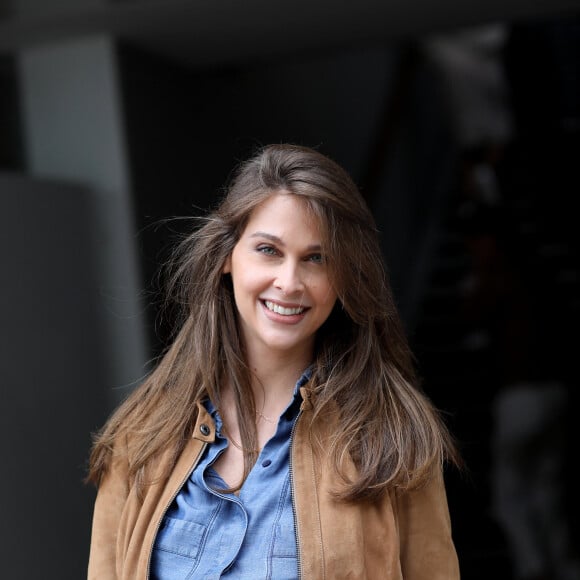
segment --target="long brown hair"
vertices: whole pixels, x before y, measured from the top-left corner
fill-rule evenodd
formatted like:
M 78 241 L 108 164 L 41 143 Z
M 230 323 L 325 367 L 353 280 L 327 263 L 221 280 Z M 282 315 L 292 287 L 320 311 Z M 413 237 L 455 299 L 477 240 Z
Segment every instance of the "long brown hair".
M 382 260 L 375 222 L 354 182 L 338 164 L 313 149 L 292 145 L 269 145 L 239 167 L 222 202 L 179 247 L 170 289 L 182 307 L 182 317 L 171 345 L 149 377 L 118 408 L 95 439 L 87 479 L 97 484 L 109 467 L 115 445 L 121 438 L 129 443 L 129 478 L 142 490 L 147 465 L 161 453 L 169 450 L 175 462 L 192 431 L 196 402 L 208 396 L 218 408 L 225 376 L 233 389 L 243 448 L 253 450 L 257 447 L 254 401 L 237 319 L 230 277 L 222 269 L 243 231 L 254 208 L 275 192 L 282 191 L 303 198 L 318 218 L 321 228 L 323 252 L 328 259 L 329 276 L 339 298 L 333 312 L 317 333 L 313 374 L 315 417 L 338 405 L 340 422 L 329 448 L 337 473 L 341 474 L 344 454 L 348 453 L 358 467 L 358 478 L 352 481 L 343 476 L 347 486 L 341 497 L 352 500 L 376 498 L 388 488 L 412 488 L 426 481 L 435 467 L 446 459 L 458 460 L 450 435 L 439 415 L 417 384 L 412 357 L 393 299 Z M 246 476 L 256 459 L 256 451 L 247 451 L 244 458 Z

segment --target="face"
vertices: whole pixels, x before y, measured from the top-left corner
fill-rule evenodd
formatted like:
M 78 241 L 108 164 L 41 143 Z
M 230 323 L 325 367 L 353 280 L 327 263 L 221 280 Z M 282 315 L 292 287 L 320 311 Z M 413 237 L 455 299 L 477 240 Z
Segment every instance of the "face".
M 316 332 L 328 317 L 336 301 L 336 294 L 330 283 L 324 257 L 321 252 L 321 239 L 317 219 L 308 211 L 305 201 L 292 194 L 280 193 L 272 195 L 253 211 L 247 225 L 224 268 L 224 272 L 231 274 L 235 299 L 244 341 L 249 355 L 278 354 L 302 356 L 309 362 L 312 356 Z

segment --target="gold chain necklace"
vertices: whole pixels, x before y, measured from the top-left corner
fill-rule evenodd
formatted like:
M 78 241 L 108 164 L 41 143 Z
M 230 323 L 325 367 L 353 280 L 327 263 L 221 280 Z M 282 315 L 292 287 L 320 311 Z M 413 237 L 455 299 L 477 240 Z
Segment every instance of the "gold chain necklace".
M 256 411 L 256 415 L 260 418 L 271 424 L 276 424 L 277 422 L 277 420 L 272 419 L 266 416 L 261 412 L 257 410 Z

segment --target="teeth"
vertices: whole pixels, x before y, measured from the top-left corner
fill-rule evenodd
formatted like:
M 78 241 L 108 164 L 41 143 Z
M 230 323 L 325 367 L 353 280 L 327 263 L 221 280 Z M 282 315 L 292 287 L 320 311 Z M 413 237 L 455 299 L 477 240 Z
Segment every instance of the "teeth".
M 265 304 L 268 309 L 278 314 L 287 316 L 292 315 L 301 314 L 305 309 L 304 307 L 288 308 L 283 307 L 279 305 L 269 301 L 265 301 Z

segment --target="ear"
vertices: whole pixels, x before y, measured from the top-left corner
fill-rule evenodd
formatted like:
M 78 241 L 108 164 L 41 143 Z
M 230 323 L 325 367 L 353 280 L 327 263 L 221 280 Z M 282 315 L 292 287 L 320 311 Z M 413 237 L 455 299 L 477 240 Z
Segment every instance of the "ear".
M 231 273 L 231 253 L 226 259 L 222 271 L 223 274 Z

